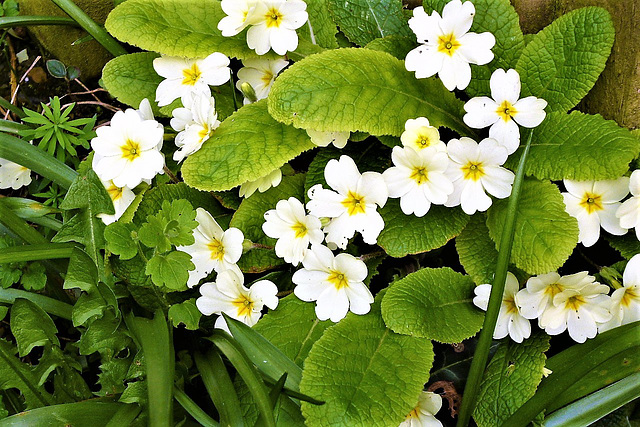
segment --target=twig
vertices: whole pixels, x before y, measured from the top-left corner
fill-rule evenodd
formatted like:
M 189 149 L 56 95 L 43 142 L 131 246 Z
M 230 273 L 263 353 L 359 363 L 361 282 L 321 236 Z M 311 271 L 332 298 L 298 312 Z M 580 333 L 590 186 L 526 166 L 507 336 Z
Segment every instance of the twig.
M 164 171 L 174 183 L 178 183 L 180 182 L 179 180 L 167 166 L 165 165 L 163 168 Z
M 38 56 L 33 62 L 23 75 L 17 85 L 14 91 L 13 92 L 10 102 L 12 104 L 14 103 L 21 83 L 25 80 L 26 77 L 29 73 L 35 66 L 42 57 Z M 8 116 L 8 111 L 4 117 L 5 121 L 6 120 Z
M 80 105 L 98 105 L 103 107 L 111 111 L 115 112 L 120 111 L 119 109 L 109 104 L 107 104 L 101 101 L 77 101 L 79 102 L 63 104 L 60 108 L 62 109 L 67 107 L 73 104 Z

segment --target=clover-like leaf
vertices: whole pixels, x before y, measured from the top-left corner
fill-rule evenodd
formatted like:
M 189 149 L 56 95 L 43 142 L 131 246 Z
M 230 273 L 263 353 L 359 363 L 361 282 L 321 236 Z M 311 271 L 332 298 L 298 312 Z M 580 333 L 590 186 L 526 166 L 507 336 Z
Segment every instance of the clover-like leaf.
M 195 240 L 191 231 L 199 225 L 195 222 L 196 212 L 188 201 L 183 199 L 171 201 L 163 201 L 162 208 L 157 214 L 148 217 L 147 222 L 140 227 L 139 234 L 140 241 L 147 246 L 151 248 L 155 248 L 161 253 L 169 251 L 173 245 L 178 246 L 187 246 L 193 244 Z
M 153 283 L 157 286 L 169 288 L 171 290 L 185 290 L 190 270 L 194 270 L 195 266 L 191 261 L 191 256 L 185 252 L 179 251 L 173 251 L 166 254 L 155 254 L 148 262 L 145 270 L 146 274 L 151 276 Z
M 114 254 L 119 255 L 122 260 L 127 260 L 133 258 L 138 253 L 137 236 L 137 228 L 134 224 L 128 223 L 115 222 L 109 225 L 105 229 L 104 235 L 107 245 L 107 249 Z
M 168 311 L 168 318 L 172 323 L 175 328 L 182 324 L 189 330 L 197 330 L 199 326 L 199 322 L 202 314 L 195 305 L 196 298 L 192 298 L 181 303 L 172 305 Z

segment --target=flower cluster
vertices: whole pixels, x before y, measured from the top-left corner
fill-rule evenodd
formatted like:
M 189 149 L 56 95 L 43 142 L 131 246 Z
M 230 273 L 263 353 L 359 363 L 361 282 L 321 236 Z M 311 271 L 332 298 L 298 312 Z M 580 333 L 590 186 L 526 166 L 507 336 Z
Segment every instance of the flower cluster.
M 531 330 L 530 320 L 538 319 L 538 326 L 550 335 L 556 335 L 568 331 L 570 337 L 581 344 L 589 338 L 594 338 L 596 334 L 640 319 L 640 255 L 636 255 L 628 262 L 623 275 L 623 285 L 608 296 L 610 288 L 595 281 L 595 277 L 591 276 L 585 271 L 564 276 L 553 272 L 529 278 L 522 290 L 514 275 L 509 271 L 494 336 L 495 340 L 508 336 L 519 343 L 530 336 Z M 474 304 L 482 309 L 486 310 L 492 285 L 484 284 L 475 288 Z

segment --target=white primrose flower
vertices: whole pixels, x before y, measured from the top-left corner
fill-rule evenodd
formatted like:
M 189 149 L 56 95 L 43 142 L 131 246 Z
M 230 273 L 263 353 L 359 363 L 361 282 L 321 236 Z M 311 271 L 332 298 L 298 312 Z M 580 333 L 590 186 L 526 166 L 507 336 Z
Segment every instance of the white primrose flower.
M 190 288 L 198 284 L 201 279 L 207 277 L 213 269 L 218 273 L 231 269 L 241 274 L 236 264 L 242 255 L 244 236 L 241 230 L 232 227 L 225 231 L 218 224 L 208 211 L 197 207 L 196 214 L 197 228 L 192 232 L 195 239 L 194 244 L 187 246 L 180 246 L 176 249 L 191 254 L 191 260 L 195 266 L 195 270 L 189 271 L 189 278 L 187 284 Z
M 217 26 L 224 37 L 231 37 L 238 34 L 249 25 L 252 16 L 257 4 L 257 0 L 221 0 L 221 9 L 228 15 L 221 19 Z
M 471 215 L 478 211 L 485 211 L 492 205 L 492 200 L 484 191 L 500 199 L 508 197 L 511 193 L 512 185 L 515 175 L 510 171 L 500 166 L 506 161 L 508 156 L 506 148 L 502 147 L 496 140 L 489 138 L 482 140 L 479 144 L 467 137 L 462 137 L 460 140 L 454 139 L 447 144 L 447 151 L 451 161 L 447 170 L 447 174 L 453 182 L 454 190 L 444 205 L 450 207 L 460 205 L 465 213 Z
M 456 88 L 465 90 L 471 79 L 471 69 L 469 64 L 484 65 L 492 61 L 494 56 L 491 50 L 495 44 L 495 37 L 489 31 L 480 34 L 468 32 L 472 25 L 475 12 L 475 6 L 469 1 L 452 0 L 444 7 L 442 17 L 435 10 L 430 16 L 426 13 L 421 5 L 413 10 L 413 16 L 408 22 L 418 41 L 421 45 L 408 53 L 405 60 L 405 66 L 408 71 L 415 71 L 416 78 L 425 78 L 433 76 L 437 73 L 445 87 L 450 91 Z
M 252 25 L 247 32 L 247 45 L 259 55 L 264 55 L 271 49 L 279 55 L 284 55 L 289 51 L 294 51 L 298 45 L 298 38 L 296 30 L 306 23 L 308 16 L 306 3 L 301 0 L 263 0 L 257 3 L 250 19 Z
M 570 289 L 579 290 L 585 286 L 592 284 L 595 280 L 594 276 L 589 275 L 587 271 L 583 271 L 573 274 L 562 276 L 555 272 L 547 273 L 529 278 L 524 289 L 518 291 L 517 300 L 520 311 L 523 316 L 528 319 L 538 319 L 542 316 L 544 312 L 553 307 L 553 298 L 559 293 Z
M 620 222 L 616 216 L 616 212 L 621 205 L 620 201 L 628 194 L 629 177 L 622 177 L 615 180 L 591 181 L 576 181 L 565 179 L 564 184 L 568 192 L 562 193 L 567 213 L 577 219 L 579 228 L 579 242 L 588 247 L 594 245 L 599 239 L 601 226 L 608 232 L 614 235 L 624 235 L 628 230 L 620 226 Z
M 618 208 L 616 212 L 616 216 L 620 222 L 620 226 L 625 229 L 635 228 L 636 237 L 640 240 L 640 170 L 634 170 L 631 175 L 629 183 L 629 190 L 631 193 L 632 197 L 622 203 Z
M 464 122 L 472 128 L 483 128 L 490 126 L 489 137 L 494 138 L 508 150 L 508 154 L 515 152 L 520 144 L 520 133 L 518 125 L 528 128 L 533 128 L 539 125 L 544 119 L 546 115 L 544 108 L 548 105 L 545 100 L 531 96 L 520 99 L 521 82 L 518 72 L 512 68 L 506 72 L 502 69 L 496 69 L 490 78 L 491 98 L 485 96 L 472 98 L 464 106 L 466 113 L 463 118 Z
M 320 220 L 314 216 L 306 214 L 303 204 L 296 197 L 291 197 L 287 200 L 281 200 L 276 204 L 276 208 L 268 211 L 264 214 L 265 222 L 262 226 L 264 233 L 269 237 L 278 239 L 275 246 L 276 255 L 292 265 L 297 266 L 305 256 L 308 250 L 309 244 L 321 244 L 324 238 Z
M 424 216 L 429 210 L 432 204 L 444 205 L 454 188 L 452 181 L 445 173 L 449 163 L 449 159 L 445 151 L 439 151 L 434 145 L 417 151 L 410 147 L 393 147 L 392 158 L 394 166 L 384 171 L 383 176 L 388 187 L 390 198 L 400 198 L 400 205 L 404 214 L 409 215 L 414 214 L 418 217 Z
M 311 214 L 319 218 L 324 217 L 332 218 L 328 225 L 324 228 L 327 243 L 333 243 L 340 249 L 345 249 L 348 241 L 358 230 L 361 234 L 366 244 L 375 244 L 378 236 L 384 227 L 384 221 L 377 211 L 377 207 L 383 207 L 388 197 L 388 192 L 386 184 L 381 174 L 373 172 L 360 173 L 355 163 L 350 157 L 344 155 L 338 160 L 332 159 L 327 163 L 324 173 L 326 183 L 335 191 L 323 189 L 321 184 L 315 185 L 309 189 L 308 193 L 310 200 L 307 207 Z
M 180 97 L 184 106 L 189 105 L 190 96 L 201 92 L 210 95 L 209 85 L 217 86 L 226 83 L 230 78 L 229 58 L 221 53 L 215 52 L 203 59 L 193 59 L 177 57 L 164 56 L 154 59 L 153 64 L 154 69 L 160 76 L 166 78 L 158 86 L 156 92 L 156 100 L 159 106 L 165 106 Z
M 336 148 L 341 149 L 345 147 L 348 141 L 349 135 L 350 137 L 350 132 L 335 131 L 331 131 L 325 132 L 308 129 L 307 133 L 311 140 L 311 142 L 320 147 L 326 147 L 332 143 Z
M 438 151 L 446 151 L 446 145 L 440 139 L 440 135 L 438 129 L 430 124 L 428 119 L 424 117 L 419 117 L 415 119 L 410 119 L 405 122 L 405 130 L 401 135 L 400 139 L 404 147 L 410 147 L 417 151 L 429 147 L 434 147 L 438 149 Z
M 0 189 L 6 189 L 10 188 L 16 190 L 22 187 L 30 184 L 32 180 L 31 175 L 31 170 L 18 164 L 5 159 L 0 158 Z
M 261 311 L 265 305 L 272 310 L 276 308 L 279 301 L 277 295 L 278 290 L 275 284 L 268 280 L 262 280 L 255 283 L 249 288 L 245 288 L 243 274 L 230 269 L 218 274 L 215 282 L 204 283 L 199 289 L 202 296 L 196 300 L 196 305 L 200 312 L 208 316 L 214 314 L 220 315 L 216 321 L 214 327 L 229 331 L 226 321 L 221 314 L 223 313 L 250 326 L 256 325 L 261 316 Z
M 215 107 L 215 101 L 213 97 L 204 93 L 194 94 L 189 108 L 178 108 L 173 110 L 174 117 L 171 121 L 172 127 L 179 132 L 175 139 L 176 146 L 180 148 L 174 153 L 173 158 L 175 161 L 180 162 L 187 156 L 199 150 L 204 142 L 211 136 L 213 132 L 220 124 Z
M 246 198 L 251 196 L 256 190 L 262 193 L 273 187 L 277 187 L 280 183 L 282 179 L 282 174 L 280 169 L 276 169 L 265 176 L 257 179 L 253 181 L 249 181 L 244 183 L 240 185 L 239 192 L 239 196 Z
M 435 418 L 435 416 L 442 406 L 442 397 L 438 394 L 432 392 L 422 391 L 416 406 L 407 416 L 405 420 L 398 427 L 441 427 L 443 426 L 441 422 Z
M 244 67 L 238 70 L 236 86 L 238 90 L 242 91 L 242 86 L 244 82 L 250 84 L 254 91 L 256 96 L 256 100 L 266 99 L 268 95 L 277 75 L 288 65 L 288 61 L 280 58 L 272 60 L 268 59 L 259 59 L 246 59 L 242 61 Z M 245 105 L 253 102 L 245 97 L 243 102 Z
M 304 268 L 295 272 L 292 278 L 293 283 L 297 285 L 294 289 L 294 294 L 303 301 L 316 301 L 315 311 L 319 320 L 329 320 L 337 322 L 344 318 L 349 310 L 360 315 L 368 313 L 374 300 L 372 294 L 363 282 L 367 275 L 368 271 L 365 263 L 349 254 L 343 253 L 334 256 L 330 249 L 320 244 L 313 244 L 302 262 Z
M 111 215 L 102 213 L 97 215 L 106 225 L 108 225 L 118 220 L 124 213 L 131 204 L 135 198 L 135 195 L 131 189 L 126 187 L 119 187 L 114 184 L 113 181 L 102 181 L 102 183 L 105 187 L 114 205 L 115 214 Z
M 92 164 L 93 169 L 102 181 L 112 181 L 116 187 L 125 187 L 134 188 L 144 180 L 153 179 L 158 173 L 162 173 L 164 165 L 164 157 L 160 150 L 162 148 L 164 129 L 156 120 L 144 118 L 148 115 L 141 102 L 141 110 L 128 109 L 116 112 L 112 118 L 109 126 L 99 127 L 96 131 L 96 137 L 92 139 L 91 146 L 95 152 Z
M 623 275 L 623 286 L 612 293 L 610 300 L 609 310 L 612 315 L 611 321 L 598 325 L 598 331 L 603 332 L 610 329 L 640 320 L 640 254 L 632 256 L 625 268 Z
M 517 278 L 510 272 L 508 272 L 502 301 L 495 330 L 493 336 L 494 339 L 500 339 L 509 335 L 513 341 L 520 343 L 531 335 L 531 326 L 529 320 L 522 316 L 518 306 L 517 297 L 519 286 Z M 473 300 L 473 304 L 486 311 L 488 304 L 491 291 L 492 285 L 488 284 L 483 284 L 473 289 L 476 295 Z
M 612 316 L 609 311 L 610 299 L 607 295 L 610 288 L 595 281 L 578 289 L 566 289 L 553 297 L 553 306 L 544 311 L 539 320 L 540 327 L 544 328 L 546 333 L 550 335 L 557 335 L 567 330 L 571 338 L 578 343 L 583 343 L 588 338 L 594 338 L 598 331 L 597 324 L 609 321 Z

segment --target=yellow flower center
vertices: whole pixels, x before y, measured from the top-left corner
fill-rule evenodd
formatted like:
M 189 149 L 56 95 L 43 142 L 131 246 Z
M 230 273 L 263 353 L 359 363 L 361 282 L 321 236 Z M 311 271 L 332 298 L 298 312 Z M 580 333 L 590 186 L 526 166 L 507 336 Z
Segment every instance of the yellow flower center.
M 136 142 L 129 139 L 127 139 L 124 145 L 121 146 L 122 156 L 125 159 L 129 161 L 133 161 L 139 157 L 140 157 L 141 153 L 140 145 Z
M 470 180 L 477 181 L 485 175 L 484 168 L 481 162 L 476 163 L 470 162 L 463 166 L 462 168 L 464 180 Z
M 515 300 L 513 296 L 512 296 L 502 300 L 506 307 L 507 313 L 507 314 L 518 313 L 518 308 L 516 305 Z
M 241 317 L 249 315 L 252 311 L 255 303 L 248 298 L 248 297 L 244 295 L 240 295 L 237 299 L 233 300 L 232 303 L 237 309 L 237 317 Z
M 211 258 L 220 261 L 222 261 L 224 257 L 224 247 L 221 241 L 216 239 L 212 239 L 212 241 L 207 244 L 207 248 L 209 249 Z
M 208 124 L 204 124 L 203 129 L 198 133 L 199 139 L 199 143 L 201 143 L 206 139 L 208 138 L 210 134 L 210 130 Z
M 338 271 L 331 271 L 327 279 L 330 283 L 331 283 L 339 290 L 345 287 L 348 287 L 348 281 L 344 273 L 342 273 Z
M 425 167 L 415 167 L 412 172 L 410 176 L 410 178 L 414 180 L 420 185 L 428 181 L 428 172 Z
M 107 191 L 109 195 L 113 202 L 117 201 L 118 199 L 122 197 L 123 189 L 123 188 L 115 186 L 111 180 L 110 185 L 107 189 Z
M 460 44 L 455 37 L 453 33 L 447 35 L 439 36 L 438 41 L 438 51 L 450 55 L 448 56 L 452 56 L 455 52 L 460 46 Z
M 261 79 L 265 87 L 270 85 L 272 80 L 274 77 L 273 73 L 270 71 L 265 71 L 262 76 Z
M 597 211 L 603 210 L 602 195 L 586 192 L 585 193 L 582 198 L 582 199 L 578 204 L 583 208 L 590 214 L 591 214 Z
M 554 283 L 549 285 L 545 288 L 544 293 L 545 295 L 549 295 L 552 298 L 559 293 L 563 291 L 564 291 L 564 286 L 558 283 Z
M 573 310 L 576 311 L 580 308 L 579 307 L 586 303 L 586 301 L 583 296 L 579 295 L 575 295 L 568 298 L 565 304 L 565 308 Z
M 192 86 L 196 84 L 200 78 L 202 74 L 197 64 L 195 63 L 189 68 L 183 69 L 183 73 L 184 79 L 183 77 L 182 85 L 187 85 Z
M 637 288 L 631 287 L 625 287 L 625 292 L 621 300 L 621 305 L 625 307 L 629 307 L 633 301 L 634 300 L 640 300 L 640 292 Z
M 506 123 L 513 118 L 518 112 L 510 102 L 506 100 L 504 100 L 497 109 L 496 112 Z
M 295 238 L 302 238 L 307 234 L 308 230 L 306 226 L 306 225 L 299 221 L 298 220 L 291 228 L 294 230 L 295 234 Z
M 364 197 L 349 191 L 347 197 L 341 202 L 344 207 L 347 208 L 348 213 L 350 216 L 362 213 L 365 213 L 365 207 L 366 209 Z
M 275 8 L 271 8 L 265 15 L 266 23 L 267 28 L 274 27 L 278 28 L 280 26 L 283 16 L 279 11 L 279 10 Z

